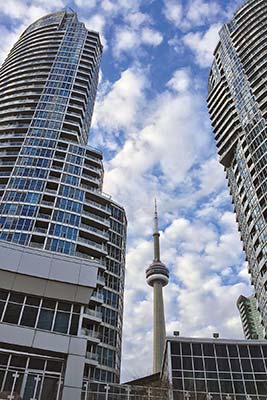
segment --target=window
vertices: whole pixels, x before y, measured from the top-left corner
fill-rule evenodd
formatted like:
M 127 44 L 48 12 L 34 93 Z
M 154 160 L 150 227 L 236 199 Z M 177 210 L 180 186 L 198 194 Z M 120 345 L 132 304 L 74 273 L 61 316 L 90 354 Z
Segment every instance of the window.
M 0 291 L 0 320 L 4 322 L 10 323 L 33 328 L 38 327 L 36 328 L 72 335 L 77 335 L 80 315 L 80 306 L 65 302 L 58 302 L 54 300 L 45 298 L 45 300 L 36 296 L 25 296 L 20 294 L 4 291 Z
M 38 321 L 37 328 L 38 328 L 46 330 L 51 330 L 52 326 L 53 319 L 54 313 L 52 310 L 42 309 L 41 310 Z
M 56 332 L 67 333 L 69 324 L 70 314 L 68 313 L 61 312 L 57 312 L 54 327 L 54 331 Z
M 27 306 L 25 306 L 23 312 L 21 321 L 21 325 L 29 327 L 33 327 L 35 326 L 38 310 L 38 308 L 31 307 Z
M 9 303 L 7 306 L 5 313 L 5 315 L 3 321 L 8 323 L 17 324 L 19 320 L 22 305 L 18 304 Z

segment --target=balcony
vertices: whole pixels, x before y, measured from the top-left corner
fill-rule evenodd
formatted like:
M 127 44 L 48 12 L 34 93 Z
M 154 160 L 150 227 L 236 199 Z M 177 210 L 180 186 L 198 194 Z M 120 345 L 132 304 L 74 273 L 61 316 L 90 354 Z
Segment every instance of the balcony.
M 80 228 L 98 236 L 100 236 L 108 240 L 109 238 L 108 232 L 103 231 L 99 229 L 93 227 L 83 223 L 81 223 Z
M 43 249 L 44 244 L 42 243 L 35 242 L 31 242 L 30 245 L 30 247 L 41 249 Z
M 102 293 L 93 293 L 91 297 L 91 300 L 96 302 L 99 303 L 103 303 L 104 299 L 104 297 Z
M 107 219 L 97 215 L 84 210 L 83 209 L 82 216 L 86 216 L 93 220 L 97 221 L 98 222 L 99 222 L 107 227 L 111 226 L 110 225 L 109 219 Z
M 103 205 L 92 200 L 90 200 L 86 198 L 85 197 L 84 203 L 88 205 L 101 210 L 105 212 L 110 215 L 111 211 L 109 205 Z
M 34 232 L 45 234 L 47 233 L 47 228 L 37 227 L 35 227 L 34 230 Z
M 91 364 L 96 366 L 97 364 L 98 366 L 98 354 L 93 352 L 86 352 L 86 361 Z
M 38 219 L 47 219 L 45 220 L 50 219 L 51 216 L 49 214 L 39 213 L 37 216 Z
M 99 339 L 99 333 L 95 331 L 88 329 L 84 327 L 82 327 L 81 330 L 81 335 L 83 336 L 87 336 L 85 337 L 95 342 L 98 342 L 98 344 L 100 340 Z
M 97 283 L 98 283 L 103 286 L 105 285 L 105 278 L 102 276 L 97 276 Z
M 102 313 L 99 311 L 90 309 L 86 307 L 84 310 L 84 314 L 87 316 L 92 317 L 94 319 L 100 320 L 98 321 L 101 322 L 102 320 Z
M 107 253 L 107 247 L 106 245 L 101 243 L 97 243 L 91 240 L 85 238 L 79 237 L 78 240 L 81 243 L 83 243 L 91 247 L 100 251 L 101 252 Z

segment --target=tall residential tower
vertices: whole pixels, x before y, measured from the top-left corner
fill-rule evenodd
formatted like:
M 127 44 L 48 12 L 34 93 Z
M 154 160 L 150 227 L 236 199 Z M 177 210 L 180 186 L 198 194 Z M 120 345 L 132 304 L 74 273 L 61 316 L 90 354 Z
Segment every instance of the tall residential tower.
M 266 38 L 267 34 L 267 0 L 249 0 L 237 11 L 230 22 L 224 25 L 220 32 L 220 40 L 214 52 L 214 61 L 210 72 L 208 92 L 208 106 L 221 163 L 225 169 L 240 232 L 255 292 L 265 329 L 267 328 L 267 187 L 267 54 Z
M 153 236 L 154 240 L 154 259 L 151 265 L 146 270 L 146 278 L 147 284 L 153 287 L 153 372 L 156 373 L 160 371 L 162 362 L 165 343 L 166 332 L 165 331 L 165 321 L 164 312 L 163 293 L 162 288 L 168 284 L 169 276 L 169 272 L 166 266 L 160 261 L 160 245 L 159 240 L 160 234 L 158 228 L 158 219 L 156 201 L 155 203 L 154 228 Z
M 265 339 L 264 329 L 261 323 L 261 316 L 258 310 L 257 300 L 254 294 L 249 297 L 247 297 L 240 295 L 237 301 L 237 307 L 239 311 L 243 329 L 244 333 L 246 339 Z
M 109 382 L 118 382 L 120 376 L 126 225 L 125 211 L 102 191 L 103 169 L 101 152 L 87 145 L 90 125 L 95 99 L 102 48 L 98 33 L 87 30 L 83 23 L 79 22 L 75 13 L 62 11 L 43 17 L 26 29 L 12 49 L 0 70 L 0 294 L 0 393 L 8 392 L 10 396 L 18 395 L 26 399 L 62 399 L 79 400 L 84 377 Z

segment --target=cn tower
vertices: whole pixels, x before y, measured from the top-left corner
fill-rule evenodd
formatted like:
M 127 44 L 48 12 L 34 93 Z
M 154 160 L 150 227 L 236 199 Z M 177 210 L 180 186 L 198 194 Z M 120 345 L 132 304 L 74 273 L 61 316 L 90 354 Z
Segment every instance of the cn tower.
M 168 284 L 169 276 L 168 268 L 160 260 L 160 245 L 159 240 L 160 234 L 158 230 L 158 223 L 157 206 L 155 200 L 154 228 L 153 236 L 154 242 L 154 259 L 151 265 L 146 270 L 146 278 L 147 284 L 153 287 L 153 360 L 153 373 L 156 373 L 160 371 L 163 356 L 165 337 L 166 336 L 164 311 L 163 296 L 162 288 Z

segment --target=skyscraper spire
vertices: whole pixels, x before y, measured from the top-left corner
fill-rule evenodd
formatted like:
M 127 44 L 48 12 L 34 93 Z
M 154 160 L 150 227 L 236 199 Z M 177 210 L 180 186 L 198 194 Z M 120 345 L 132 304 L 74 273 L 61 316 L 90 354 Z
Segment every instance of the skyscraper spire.
M 154 261 L 160 261 L 160 245 L 159 240 L 160 234 L 158 228 L 158 223 L 157 204 L 156 199 L 155 197 L 155 201 L 154 220 L 154 230 L 153 234 L 154 242 Z
M 160 234 L 158 228 L 158 221 L 157 204 L 155 198 L 154 223 L 154 229 L 153 233 L 154 245 L 154 259 L 152 263 L 146 270 L 146 278 L 148 285 L 153 286 L 153 310 L 154 308 L 153 315 L 153 373 L 160 372 L 164 348 L 165 336 L 166 336 L 165 329 L 165 324 L 164 309 L 162 288 L 168 284 L 169 274 L 167 267 L 160 261 L 160 245 L 159 240 Z

